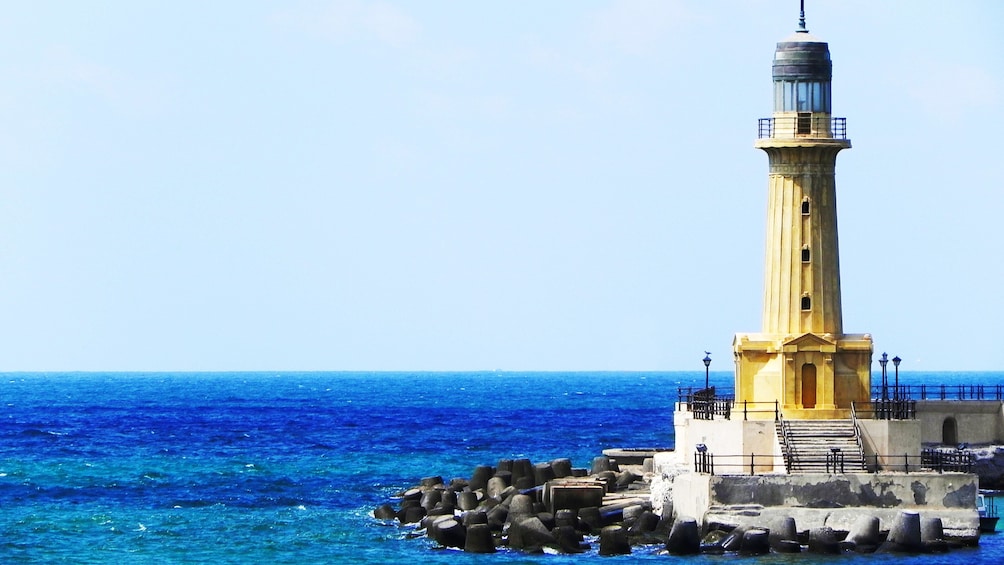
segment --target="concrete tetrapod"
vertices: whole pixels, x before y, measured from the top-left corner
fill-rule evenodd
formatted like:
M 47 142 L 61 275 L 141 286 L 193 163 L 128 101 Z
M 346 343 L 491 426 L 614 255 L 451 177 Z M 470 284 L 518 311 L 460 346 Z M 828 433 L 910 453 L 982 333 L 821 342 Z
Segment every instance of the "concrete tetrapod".
M 679 517 L 673 524 L 666 545 L 666 551 L 673 555 L 690 555 L 699 553 L 701 549 L 701 542 L 698 524 L 695 518 L 689 517 Z
M 822 527 L 809 529 L 808 548 L 810 552 L 822 554 L 836 554 L 840 553 L 840 546 L 832 527 Z
M 616 525 L 611 525 L 603 528 L 600 532 L 599 541 L 600 541 L 599 556 L 631 554 L 631 548 L 626 531 L 622 526 Z
M 554 545 L 557 541 L 553 535 L 535 515 L 528 517 L 524 517 L 510 525 L 508 539 L 509 547 L 516 549 L 531 550 L 538 550 L 546 545 Z
M 880 531 L 880 521 L 878 517 L 870 515 L 862 515 L 856 521 L 849 532 L 846 540 L 854 544 L 856 551 L 863 552 L 874 552 L 881 542 Z
M 747 555 L 762 555 L 770 552 L 770 547 L 768 531 L 763 529 L 755 528 L 746 531 L 743 535 L 740 553 Z
M 494 541 L 491 530 L 487 524 L 471 524 L 467 529 L 464 551 L 474 553 L 492 553 L 496 551 Z
M 769 543 L 772 549 L 779 553 L 797 553 L 801 551 L 801 546 L 798 541 L 798 535 L 795 521 L 793 517 L 787 516 L 778 518 L 770 524 L 769 533 Z
M 939 517 L 921 518 L 921 538 L 923 549 L 928 552 L 938 552 L 947 551 L 949 548 L 947 543 L 944 539 L 944 531 L 942 519 Z
M 912 511 L 903 511 L 895 519 L 890 529 L 887 541 L 880 547 L 880 551 L 903 552 L 918 552 L 922 550 L 920 519 L 919 513 Z

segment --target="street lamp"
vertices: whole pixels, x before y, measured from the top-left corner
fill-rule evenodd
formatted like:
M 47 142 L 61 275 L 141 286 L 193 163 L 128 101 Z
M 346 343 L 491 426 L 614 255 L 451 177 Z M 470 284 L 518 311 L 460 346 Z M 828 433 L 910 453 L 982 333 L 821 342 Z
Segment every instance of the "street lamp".
M 711 363 L 710 352 L 705 351 L 706 355 L 703 360 L 706 370 L 706 381 L 705 390 L 709 389 L 709 367 Z
M 892 360 L 894 366 L 895 374 L 894 397 L 897 401 L 899 398 L 898 371 L 899 364 L 902 360 L 896 355 Z
M 881 366 L 882 374 L 882 400 L 888 400 L 887 387 L 887 368 L 888 359 L 887 355 L 884 351 L 879 361 Z

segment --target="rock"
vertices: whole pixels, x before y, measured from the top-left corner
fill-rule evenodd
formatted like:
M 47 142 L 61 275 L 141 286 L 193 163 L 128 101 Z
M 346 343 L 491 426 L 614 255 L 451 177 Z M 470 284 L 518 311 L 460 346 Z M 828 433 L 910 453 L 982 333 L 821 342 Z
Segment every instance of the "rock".
M 382 520 L 392 520 L 397 518 L 397 512 L 391 505 L 384 504 L 374 510 L 374 518 Z
M 688 517 L 680 517 L 674 522 L 666 544 L 666 548 L 667 552 L 673 555 L 690 555 L 699 553 L 701 550 L 701 542 L 698 525 L 695 518 Z
M 626 531 L 622 526 L 616 525 L 611 525 L 601 529 L 599 539 L 600 543 L 599 552 L 601 556 L 631 554 L 631 548 Z
M 472 524 L 467 528 L 464 549 L 465 552 L 476 553 L 492 553 L 496 551 L 494 540 L 491 530 L 487 524 Z

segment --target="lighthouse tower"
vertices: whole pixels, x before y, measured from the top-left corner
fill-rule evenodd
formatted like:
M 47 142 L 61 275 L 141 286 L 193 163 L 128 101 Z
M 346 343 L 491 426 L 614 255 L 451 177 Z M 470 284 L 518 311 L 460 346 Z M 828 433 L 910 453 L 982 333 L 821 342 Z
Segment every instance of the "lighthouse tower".
M 849 418 L 851 402 L 869 400 L 872 341 L 868 334 L 844 334 L 841 307 L 835 180 L 836 154 L 852 145 L 846 135 L 846 120 L 832 116 L 831 78 L 832 68 L 828 45 L 806 30 L 803 5 L 797 32 L 777 44 L 773 65 L 774 106 L 772 118 L 761 119 L 755 147 L 763 150 L 769 158 L 767 233 L 761 333 L 737 333 L 733 344 L 736 366 L 736 400 L 761 409 L 778 402 L 786 418 L 799 419 Z

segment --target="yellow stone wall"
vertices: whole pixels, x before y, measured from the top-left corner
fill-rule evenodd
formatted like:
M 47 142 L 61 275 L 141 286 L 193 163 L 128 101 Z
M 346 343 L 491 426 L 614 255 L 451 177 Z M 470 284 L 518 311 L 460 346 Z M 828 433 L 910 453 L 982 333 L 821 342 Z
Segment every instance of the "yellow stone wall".
M 870 369 L 873 347 L 870 335 L 848 335 L 843 333 L 840 284 L 835 181 L 835 163 L 838 152 L 851 146 L 848 140 L 831 138 L 829 114 L 813 114 L 813 133 L 801 136 L 794 131 L 794 115 L 775 114 L 774 137 L 758 140 L 754 145 L 768 153 L 770 167 L 763 309 L 761 333 L 736 334 L 733 345 L 736 367 L 736 405 L 748 408 L 753 419 L 772 418 L 775 404 L 788 419 L 850 418 L 852 402 L 870 399 Z

